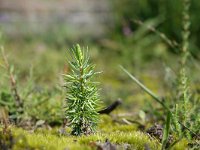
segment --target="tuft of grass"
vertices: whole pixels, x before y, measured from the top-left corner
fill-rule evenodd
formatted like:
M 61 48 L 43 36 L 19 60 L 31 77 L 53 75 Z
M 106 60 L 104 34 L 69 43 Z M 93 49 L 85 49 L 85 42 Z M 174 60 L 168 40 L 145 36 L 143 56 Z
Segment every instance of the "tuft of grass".
M 164 150 L 166 147 L 167 143 L 169 139 L 169 136 L 170 132 L 169 134 L 170 130 L 170 126 L 171 122 L 170 124 L 171 120 L 171 116 L 170 112 L 168 112 L 166 121 L 165 125 L 164 130 L 162 141 L 162 150 Z

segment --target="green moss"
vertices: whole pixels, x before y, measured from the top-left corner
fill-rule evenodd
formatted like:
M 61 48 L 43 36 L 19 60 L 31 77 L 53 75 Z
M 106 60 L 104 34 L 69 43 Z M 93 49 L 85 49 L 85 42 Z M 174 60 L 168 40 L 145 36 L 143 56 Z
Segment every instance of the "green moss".
M 137 149 L 137 150 L 144 149 L 145 144 L 147 144 L 151 149 L 155 149 L 155 150 L 160 148 L 160 144 L 156 141 L 150 140 L 148 136 L 141 132 L 136 131 L 128 132 L 122 132 L 118 131 L 120 132 L 114 132 L 107 134 L 109 133 L 99 133 L 95 135 L 87 137 L 82 137 L 80 140 L 81 143 L 89 143 L 87 142 L 96 140 L 104 142 L 107 139 L 109 139 L 111 142 L 119 145 L 124 144 L 130 144 L 132 148 Z
M 15 150 L 18 150 L 26 147 L 30 147 L 35 149 L 39 149 L 56 150 L 62 150 L 66 148 L 73 149 L 89 149 L 91 148 L 83 144 L 77 144 L 76 139 L 76 137 L 71 136 L 67 136 L 67 137 L 55 135 L 50 132 L 37 133 L 29 133 L 29 132 L 22 129 L 16 128 L 14 128 L 13 132 L 17 140 L 16 144 L 14 147 Z
M 103 143 L 107 139 L 108 139 L 114 144 L 121 145 L 126 144 L 130 144 L 132 148 L 139 149 L 137 150 L 144 149 L 145 144 L 150 145 L 148 146 L 152 149 L 158 149 L 160 148 L 160 144 L 156 141 L 154 140 L 150 140 L 148 136 L 141 132 L 136 131 L 132 130 L 132 131 L 127 130 L 126 126 L 123 131 L 110 132 L 106 133 L 96 132 L 98 133 L 88 136 L 83 136 L 77 137 L 69 135 L 67 136 L 59 136 L 59 134 L 56 135 L 55 132 L 58 129 L 53 129 L 52 131 L 48 131 L 44 129 L 43 130 L 39 130 L 33 133 L 24 130 L 20 128 L 18 128 L 12 127 L 12 132 L 14 136 L 16 144 L 14 146 L 14 150 L 25 149 L 23 148 L 36 149 L 58 150 L 62 150 L 66 148 L 67 148 L 71 150 L 80 149 L 87 149 L 85 150 L 95 149 L 94 145 L 93 148 L 90 144 L 98 141 Z M 123 130 L 123 126 L 121 126 L 121 129 Z
M 183 139 L 177 143 L 172 149 L 173 150 L 183 150 L 188 148 L 188 141 L 185 139 Z
M 96 149 L 95 142 L 104 143 L 107 139 L 113 144 L 117 145 L 120 150 L 124 144 L 129 144 L 132 149 L 143 150 L 146 144 L 152 150 L 157 150 L 161 148 L 161 144 L 156 140 L 151 138 L 146 134 L 140 131 L 136 131 L 136 127 L 132 125 L 121 125 L 113 122 L 109 116 L 101 116 L 101 123 L 99 124 L 98 133 L 87 136 L 78 136 L 78 137 L 70 135 L 70 131 L 66 130 L 67 134 L 66 136 L 60 136 L 58 130 L 60 129 L 57 127 L 50 130 L 39 128 L 33 132 L 29 131 L 20 128 L 14 127 L 10 127 L 15 140 L 14 150 L 28 149 L 49 150 L 62 150 L 66 149 L 75 150 L 79 149 L 84 150 L 89 150 Z M 183 139 L 172 148 L 175 150 L 181 150 L 186 148 L 188 143 L 187 140 Z

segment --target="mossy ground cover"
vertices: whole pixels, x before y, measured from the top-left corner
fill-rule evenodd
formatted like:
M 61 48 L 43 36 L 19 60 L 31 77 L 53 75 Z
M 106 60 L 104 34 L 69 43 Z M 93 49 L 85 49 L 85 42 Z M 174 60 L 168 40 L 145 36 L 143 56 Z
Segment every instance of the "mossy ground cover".
M 88 150 L 97 149 L 98 144 L 103 144 L 107 139 L 119 149 L 133 149 L 142 150 L 146 147 L 152 150 L 157 150 L 161 148 L 161 144 L 155 139 L 150 137 L 150 136 L 143 132 L 137 130 L 136 126 L 132 125 L 122 125 L 111 122 L 113 121 L 106 122 L 112 118 L 106 116 L 101 117 L 101 122 L 99 127 L 97 133 L 87 136 L 78 136 L 78 137 L 70 135 L 69 129 L 66 129 L 66 135 L 60 135 L 58 126 L 49 130 L 42 128 L 37 128 L 35 131 L 31 130 L 25 130 L 21 128 L 13 126 L 10 126 L 11 134 L 12 132 L 14 138 L 14 142 L 13 149 L 16 150 L 26 149 L 51 150 L 65 150 L 63 149 L 75 150 L 79 149 Z M 182 150 L 186 148 L 187 142 L 186 140 L 182 140 L 172 149 L 178 150 Z

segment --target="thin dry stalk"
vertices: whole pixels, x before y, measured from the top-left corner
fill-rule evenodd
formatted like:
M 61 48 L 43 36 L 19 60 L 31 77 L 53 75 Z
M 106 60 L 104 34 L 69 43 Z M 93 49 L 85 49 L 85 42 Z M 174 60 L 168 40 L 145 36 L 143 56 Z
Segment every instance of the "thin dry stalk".
M 3 133 L 6 133 L 8 130 L 9 124 L 9 120 L 8 111 L 7 113 L 6 109 L 2 108 L 0 108 L 0 123 L 3 124 Z
M 16 105 L 18 108 L 23 108 L 23 103 L 21 98 L 18 92 L 16 80 L 15 79 L 13 73 L 11 69 L 11 67 L 5 54 L 4 51 L 3 47 L 1 47 L 1 49 L 3 60 L 5 65 L 5 69 L 7 70 L 9 76 L 11 88 L 11 91 L 13 95 Z
M 176 49 L 180 46 L 179 45 L 174 39 L 173 41 L 168 38 L 165 34 L 159 31 L 155 28 L 152 26 L 146 26 L 146 28 L 157 35 L 171 47 L 171 48 Z M 141 26 L 144 26 L 145 25 L 144 22 L 143 22 L 140 20 L 133 20 L 133 22 Z

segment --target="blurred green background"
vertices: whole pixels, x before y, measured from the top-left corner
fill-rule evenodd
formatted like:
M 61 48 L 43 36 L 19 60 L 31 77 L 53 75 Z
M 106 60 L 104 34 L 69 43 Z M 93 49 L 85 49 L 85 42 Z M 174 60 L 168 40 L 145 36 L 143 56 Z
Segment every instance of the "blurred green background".
M 169 90 L 174 81 L 179 63 L 179 51 L 172 48 L 155 33 L 149 31 L 148 26 L 153 27 L 166 34 L 171 40 L 181 44 L 181 33 L 182 27 L 181 23 L 182 13 L 182 5 L 181 0 L 109 0 L 77 0 L 73 1 L 69 0 L 14 0 L 10 1 L 4 0 L 0 0 L 0 23 L 2 35 L 1 43 L 3 44 L 10 63 L 15 67 L 15 73 L 19 89 L 23 93 L 30 80 L 34 90 L 45 93 L 46 98 L 42 98 L 38 95 L 37 99 L 43 99 L 52 100 L 52 107 L 56 103 L 62 104 L 65 96 L 62 89 L 63 81 L 62 74 L 69 71 L 66 58 L 67 54 L 67 50 L 77 43 L 84 47 L 88 46 L 91 57 L 91 61 L 96 64 L 96 70 L 104 72 L 96 79 L 101 82 L 101 96 L 105 105 L 110 103 L 118 98 L 123 98 L 123 103 L 121 109 L 130 109 L 134 111 L 145 109 L 144 105 L 151 105 L 152 102 L 150 97 L 146 95 L 120 70 L 119 65 L 122 65 L 130 71 L 144 83 L 148 87 L 161 96 L 172 93 L 173 89 Z M 196 86 L 200 81 L 198 78 L 199 64 L 200 30 L 199 26 L 200 18 L 198 15 L 200 10 L 200 1 L 196 0 L 191 0 L 191 23 L 190 50 L 192 55 L 189 62 L 189 68 L 193 71 L 189 74 Z M 9 89 L 9 81 L 6 75 L 5 70 L 1 68 L 0 73 L 0 90 L 4 90 Z M 133 20 L 140 20 L 144 22 L 144 25 L 137 25 Z M 51 108 L 50 106 L 46 111 Z

